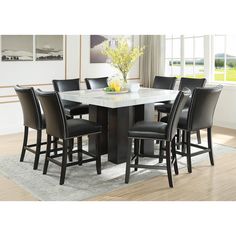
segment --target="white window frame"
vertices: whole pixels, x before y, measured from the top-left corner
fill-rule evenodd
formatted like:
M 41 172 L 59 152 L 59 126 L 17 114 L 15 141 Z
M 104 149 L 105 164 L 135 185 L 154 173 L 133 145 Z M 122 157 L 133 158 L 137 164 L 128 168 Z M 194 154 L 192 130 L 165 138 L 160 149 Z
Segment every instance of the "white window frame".
M 168 37 L 164 40 L 171 40 L 172 45 L 171 50 L 171 58 L 167 58 L 165 54 L 164 62 L 165 61 L 166 63 L 166 60 L 171 60 L 171 64 L 172 64 L 171 68 L 171 72 L 170 76 L 175 76 L 173 73 L 173 60 L 178 58 L 173 58 L 173 40 L 176 39 L 180 39 L 180 67 L 181 65 L 180 73 L 181 74 L 177 76 L 183 77 L 188 75 L 185 75 L 185 60 L 187 59 L 191 59 L 185 57 L 184 48 L 184 40 L 188 38 L 194 39 L 193 40 L 193 58 L 191 58 L 193 61 L 193 73 L 194 74 L 190 75 L 194 77 L 196 74 L 195 75 L 196 70 L 195 69 L 196 63 L 196 59 L 199 59 L 195 57 L 195 40 L 198 38 L 203 38 L 203 47 L 204 53 L 203 57 L 204 61 L 204 77 L 209 76 L 209 71 L 206 71 L 206 66 L 206 62 L 209 62 L 209 57 L 207 52 L 207 48 L 206 45 L 208 44 L 209 40 L 208 36 L 204 35 L 197 35 L 187 36 L 181 35 L 178 37 L 173 37 L 173 35 L 170 37 Z M 207 66 L 208 69 L 210 67 L 208 66 Z M 166 75 L 166 70 L 165 73 Z

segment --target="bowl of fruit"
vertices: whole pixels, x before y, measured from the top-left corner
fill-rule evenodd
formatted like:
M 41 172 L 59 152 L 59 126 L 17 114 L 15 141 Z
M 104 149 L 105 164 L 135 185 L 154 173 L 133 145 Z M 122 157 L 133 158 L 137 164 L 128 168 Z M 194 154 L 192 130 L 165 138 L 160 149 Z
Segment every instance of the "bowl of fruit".
M 129 91 L 127 87 L 123 85 L 125 84 L 124 83 L 123 80 L 118 77 L 112 77 L 107 80 L 108 87 L 104 88 L 104 91 L 109 94 L 117 94 L 128 93 Z

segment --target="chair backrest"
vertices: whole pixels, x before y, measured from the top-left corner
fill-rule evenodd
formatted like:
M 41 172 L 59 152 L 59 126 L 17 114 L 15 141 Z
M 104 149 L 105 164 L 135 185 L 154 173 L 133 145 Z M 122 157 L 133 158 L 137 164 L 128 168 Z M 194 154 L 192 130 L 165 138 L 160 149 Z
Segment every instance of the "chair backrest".
M 171 141 L 175 135 L 176 133 L 179 120 L 181 114 L 183 109 L 191 94 L 191 90 L 190 90 L 187 88 L 186 88 L 181 91 L 180 90 L 172 106 L 169 116 L 167 127 L 167 141 Z
M 159 76 L 155 76 L 153 84 L 153 88 L 162 89 L 164 89 L 173 90 L 175 85 L 176 81 L 177 78 L 175 77 L 171 77 Z
M 188 130 L 197 130 L 212 127 L 213 123 L 213 118 L 215 109 L 221 92 L 223 88 L 222 84 L 211 88 L 197 88 L 193 90 L 192 97 L 189 109 L 188 114 L 187 124 Z
M 68 133 L 65 114 L 64 113 L 62 104 L 59 96 L 57 92 L 43 92 L 40 90 L 36 90 L 36 94 L 40 101 L 42 108 L 44 112 L 46 123 L 46 128 L 47 134 L 55 137 L 62 138 L 66 138 Z
M 80 79 L 78 78 L 74 79 L 64 80 L 54 80 L 52 81 L 54 89 L 57 92 L 63 92 L 76 90 L 80 90 Z
M 101 77 L 99 78 L 85 78 L 85 82 L 86 82 L 87 89 L 98 89 L 108 87 L 107 81 L 108 77 Z
M 204 87 L 206 83 L 206 79 L 204 78 L 188 78 L 182 77 L 180 81 L 179 88 L 179 90 L 183 90 L 181 89 L 187 88 L 191 90 L 192 92 L 195 88 L 200 87 Z
M 23 113 L 24 125 L 31 128 L 39 130 L 41 130 L 43 126 L 42 121 L 42 114 L 39 103 L 35 94 L 35 92 L 33 88 L 31 87 L 22 87 L 18 85 L 17 84 L 14 88 L 16 93 L 18 96 L 22 109 Z

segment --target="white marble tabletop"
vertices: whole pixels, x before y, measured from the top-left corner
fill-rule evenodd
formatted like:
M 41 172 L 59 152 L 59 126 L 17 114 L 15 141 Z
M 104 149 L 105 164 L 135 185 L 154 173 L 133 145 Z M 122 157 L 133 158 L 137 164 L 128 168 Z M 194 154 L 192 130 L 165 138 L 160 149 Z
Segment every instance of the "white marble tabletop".
M 155 89 L 149 88 L 140 88 L 139 92 L 131 92 L 123 94 L 106 94 L 103 89 L 93 90 L 81 90 L 64 92 L 60 92 L 61 99 L 78 102 L 85 104 L 100 106 L 110 108 L 115 108 L 131 106 L 159 102 L 171 100 L 174 100 L 177 95 L 178 91 L 172 90 Z

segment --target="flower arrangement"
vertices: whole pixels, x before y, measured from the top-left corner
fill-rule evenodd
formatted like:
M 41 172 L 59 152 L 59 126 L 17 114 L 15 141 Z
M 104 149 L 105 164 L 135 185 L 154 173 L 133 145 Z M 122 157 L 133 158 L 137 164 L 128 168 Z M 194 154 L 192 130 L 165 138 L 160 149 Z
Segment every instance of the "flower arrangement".
M 119 92 L 123 89 L 122 86 L 122 82 L 119 77 L 115 76 L 108 78 L 107 82 L 108 86 L 109 87 L 105 88 L 105 91 L 108 92 Z
M 111 64 L 121 72 L 123 76 L 124 82 L 128 83 L 127 82 L 127 75 L 129 71 L 132 67 L 137 59 L 142 55 L 144 51 L 144 47 L 136 47 L 130 48 L 126 39 L 121 37 L 118 41 L 117 47 L 110 47 L 108 41 L 105 42 L 104 45 L 102 53 L 111 59 Z

